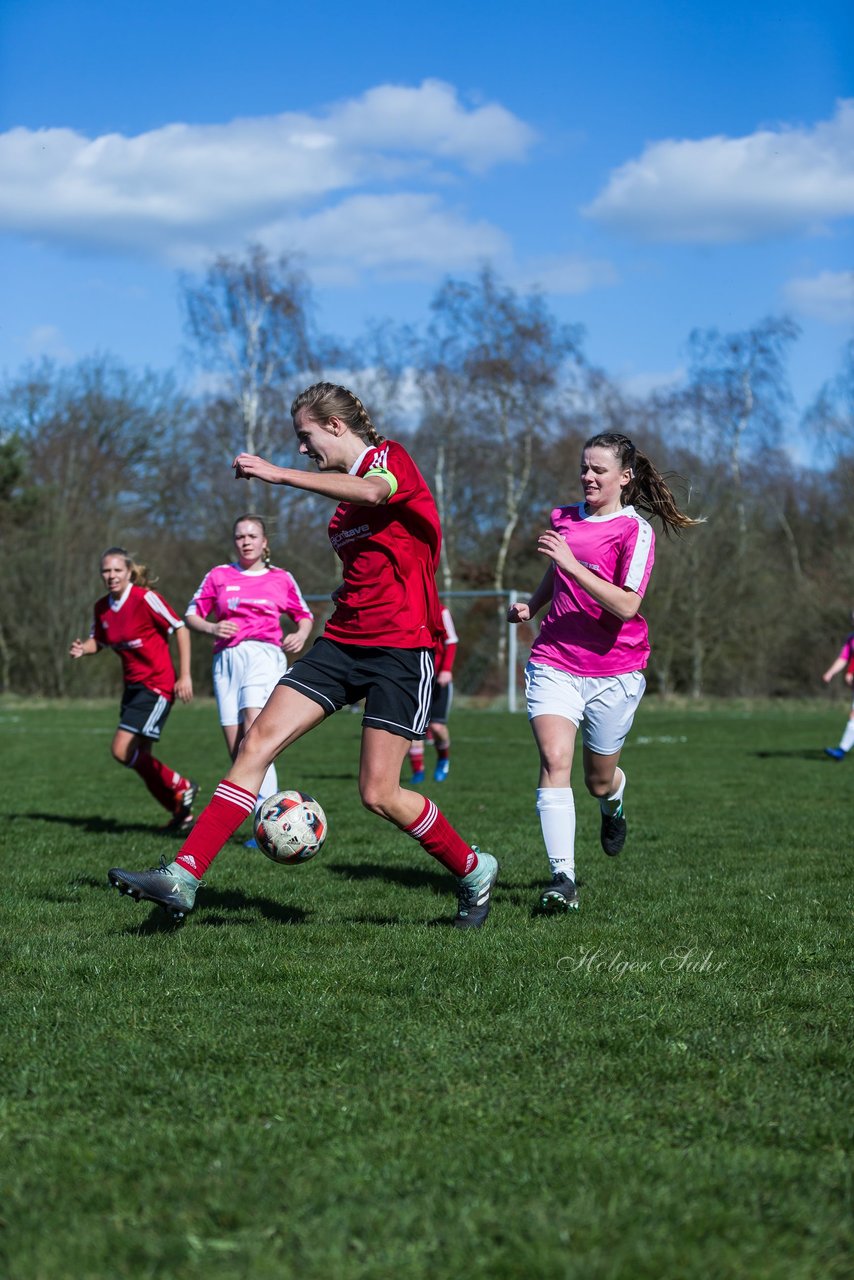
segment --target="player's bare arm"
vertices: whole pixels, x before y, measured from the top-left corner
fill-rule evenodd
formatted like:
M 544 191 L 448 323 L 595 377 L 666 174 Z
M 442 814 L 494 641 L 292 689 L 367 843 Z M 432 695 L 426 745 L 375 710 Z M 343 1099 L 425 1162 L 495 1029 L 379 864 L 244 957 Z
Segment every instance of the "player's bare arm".
M 69 650 L 69 656 L 73 659 L 78 659 L 84 656 L 95 654 L 98 650 L 98 646 L 93 637 L 88 637 L 85 641 L 78 637 L 72 643 Z
M 230 619 L 219 621 L 210 620 L 200 617 L 196 612 L 187 612 L 184 619 L 188 628 L 195 632 L 219 638 L 229 638 L 235 635 L 239 629 L 237 623 Z
M 533 619 L 546 604 L 550 603 L 553 595 L 554 581 L 554 571 L 553 566 L 549 565 L 540 583 L 527 602 L 518 601 L 509 607 L 507 616 L 509 622 L 514 623 L 527 622 Z
M 556 531 L 552 529 L 543 532 L 538 539 L 538 551 L 547 556 L 566 574 L 607 610 L 623 621 L 628 621 L 638 613 L 641 605 L 641 598 L 636 592 L 630 591 L 616 584 L 606 582 L 579 562 L 564 538 Z
M 175 686 L 175 695 L 180 701 L 187 703 L 193 699 L 193 686 L 190 672 L 191 644 L 190 636 L 186 627 L 181 627 L 175 633 L 179 659 L 179 671 Z
M 338 501 L 345 501 L 364 506 L 379 506 L 387 501 L 392 492 L 390 484 L 380 476 L 359 477 L 331 470 L 321 473 L 308 472 L 300 469 L 279 467 L 257 456 L 243 453 L 237 456 L 232 464 L 237 479 L 257 478 L 272 484 L 278 484 L 320 494 Z

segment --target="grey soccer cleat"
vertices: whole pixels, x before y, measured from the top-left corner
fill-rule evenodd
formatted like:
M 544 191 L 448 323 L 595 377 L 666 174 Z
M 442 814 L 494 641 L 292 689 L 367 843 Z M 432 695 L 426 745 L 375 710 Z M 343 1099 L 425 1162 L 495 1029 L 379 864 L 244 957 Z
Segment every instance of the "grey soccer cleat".
M 130 896 L 136 901 L 147 900 L 161 906 L 174 922 L 180 922 L 193 909 L 197 890 L 200 882 L 183 868 L 174 863 L 168 865 L 162 857 L 160 865 L 142 872 L 132 872 L 113 867 L 108 873 L 109 883 L 121 893 Z
M 458 911 L 453 923 L 454 927 L 461 929 L 478 928 L 484 924 L 489 913 L 491 902 L 491 894 L 499 873 L 499 864 L 493 855 L 480 851 L 476 846 L 472 846 L 478 857 L 478 862 L 474 870 L 459 879 L 458 900 Z
M 554 875 L 550 884 L 541 893 L 538 906 L 539 914 L 563 914 L 572 909 L 578 909 L 579 899 L 575 881 L 566 872 L 559 872 Z

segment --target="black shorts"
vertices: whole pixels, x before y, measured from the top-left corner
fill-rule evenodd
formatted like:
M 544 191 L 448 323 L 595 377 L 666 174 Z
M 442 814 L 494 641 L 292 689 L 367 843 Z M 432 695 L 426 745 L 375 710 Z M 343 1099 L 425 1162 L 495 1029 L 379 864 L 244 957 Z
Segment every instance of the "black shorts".
M 163 728 L 172 706 L 172 701 L 140 684 L 128 684 L 125 688 L 120 710 L 119 728 L 155 741 L 159 739 Z
M 453 700 L 453 682 L 442 685 L 434 682 L 431 706 L 429 716 L 429 721 L 443 724 L 447 723 Z
M 364 726 L 381 729 L 413 741 L 423 738 L 428 721 L 434 672 L 433 655 L 430 649 L 399 649 L 350 645 L 320 637 L 305 656 L 298 659 L 278 684 L 291 687 L 317 703 L 330 715 L 344 706 L 365 700 Z

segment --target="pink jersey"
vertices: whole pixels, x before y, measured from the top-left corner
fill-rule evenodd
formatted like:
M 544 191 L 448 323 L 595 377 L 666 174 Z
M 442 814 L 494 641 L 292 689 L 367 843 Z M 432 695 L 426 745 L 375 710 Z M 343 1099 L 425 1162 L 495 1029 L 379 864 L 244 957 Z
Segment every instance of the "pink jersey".
M 185 625 L 165 600 L 155 591 L 130 584 L 117 601 L 108 594 L 97 601 L 94 608 L 94 621 L 91 633 L 99 647 L 112 647 L 121 659 L 125 684 L 139 684 L 171 700 L 174 692 L 175 676 L 168 644 L 168 635 Z
M 847 637 L 842 647 L 838 656 L 838 661 L 843 661 L 849 664 L 854 660 L 854 632 Z
M 531 660 L 581 676 L 615 676 L 644 669 L 649 656 L 648 627 L 640 614 L 625 622 L 613 615 L 555 566 L 553 599 L 531 652 Z M 630 505 L 611 515 L 587 515 L 583 503 L 552 510 L 551 526 L 562 535 L 579 561 L 600 578 L 643 596 L 654 562 L 654 535 L 652 527 Z
M 282 640 L 280 617 L 286 613 L 295 623 L 313 616 L 293 576 L 282 568 L 270 567 L 261 573 L 244 571 L 238 564 L 224 564 L 215 567 L 206 575 L 186 610 L 205 618 L 212 614 L 214 621 L 233 620 L 238 624 L 238 631 L 231 637 L 215 637 L 214 654 L 247 640 L 254 640 L 280 647 Z

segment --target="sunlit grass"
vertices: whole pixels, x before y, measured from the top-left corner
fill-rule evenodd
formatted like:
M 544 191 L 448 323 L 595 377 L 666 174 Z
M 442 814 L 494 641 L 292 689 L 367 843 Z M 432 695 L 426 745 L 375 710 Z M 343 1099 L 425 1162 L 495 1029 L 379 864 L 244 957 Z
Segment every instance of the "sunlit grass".
M 107 889 L 106 869 L 156 863 L 165 845 L 152 831 L 162 816 L 136 777 L 109 761 L 113 705 L 0 706 L 4 751 L 4 1005 L 0 1262 L 9 1277 L 438 1277 L 841 1276 L 849 1274 L 850 1020 L 847 988 L 851 920 L 849 817 L 854 793 L 854 760 L 837 766 L 820 755 L 839 730 L 840 708 L 744 706 L 672 710 L 647 702 L 627 751 L 629 843 L 619 860 L 601 855 L 595 803 L 578 794 L 581 909 L 571 919 L 535 919 L 530 912 L 546 870 L 533 805 L 536 760 L 525 716 L 455 710 L 452 777 L 426 788 L 468 839 L 496 852 L 503 867 L 492 916 L 482 933 L 460 934 L 444 926 L 454 911 L 453 882 L 409 840 L 361 810 L 355 788 L 359 717 L 343 713 L 292 749 L 281 779 L 319 797 L 330 818 L 331 837 L 318 859 L 299 868 L 277 867 L 235 839 L 214 865 L 196 910 L 182 929 Z M 174 711 L 162 753 L 213 788 L 226 756 L 210 705 Z

